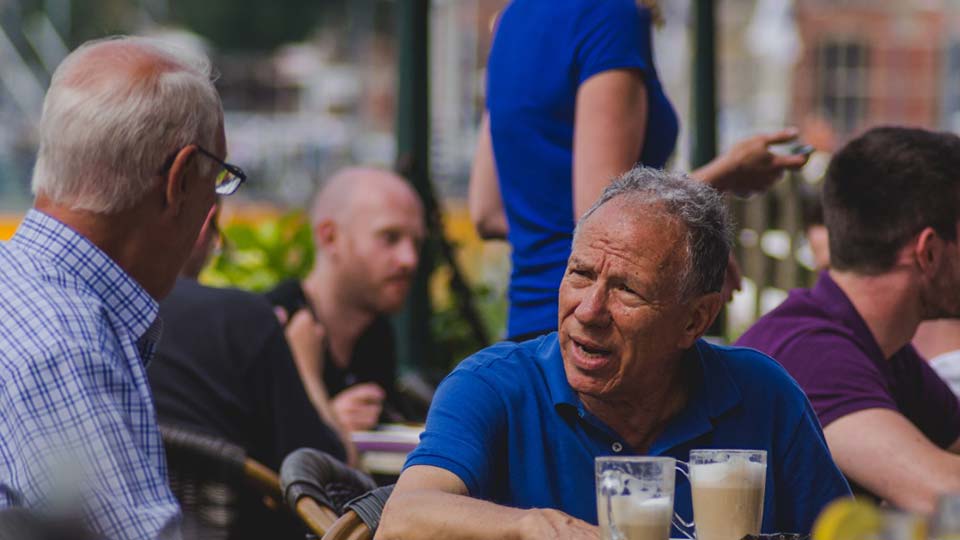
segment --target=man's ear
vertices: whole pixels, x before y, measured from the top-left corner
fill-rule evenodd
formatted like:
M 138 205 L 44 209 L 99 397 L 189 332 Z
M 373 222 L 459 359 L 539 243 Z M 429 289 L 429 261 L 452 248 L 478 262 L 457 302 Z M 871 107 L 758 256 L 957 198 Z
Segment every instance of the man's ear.
M 196 145 L 187 145 L 177 153 L 172 164 L 164 178 L 164 205 L 166 209 L 178 214 L 181 206 L 185 198 L 185 194 L 187 187 L 187 176 L 191 160 L 196 151 Z
M 317 247 L 321 249 L 327 249 L 335 243 L 337 239 L 338 232 L 336 223 L 330 219 L 325 219 L 314 225 L 313 230 L 314 240 Z
M 917 265 L 925 277 L 931 277 L 938 271 L 943 259 L 945 244 L 944 238 L 940 237 L 932 227 L 927 227 L 919 233 L 916 241 L 913 246 L 912 253 Z
M 688 315 L 686 323 L 681 339 L 680 348 L 685 349 L 692 347 L 695 341 L 701 337 L 705 333 L 716 318 L 720 310 L 723 306 L 723 300 L 720 292 L 715 292 L 702 295 L 690 301 Z

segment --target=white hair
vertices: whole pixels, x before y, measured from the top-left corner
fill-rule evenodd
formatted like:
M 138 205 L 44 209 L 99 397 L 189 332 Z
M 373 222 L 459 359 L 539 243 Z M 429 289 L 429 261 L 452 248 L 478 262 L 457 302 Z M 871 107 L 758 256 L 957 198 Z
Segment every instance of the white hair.
M 155 186 L 167 162 L 179 149 L 190 144 L 197 144 L 212 151 L 222 116 L 222 105 L 214 87 L 211 64 L 205 55 L 176 48 L 155 40 L 136 37 L 119 37 L 85 43 L 66 58 L 54 73 L 44 103 L 40 127 L 40 146 L 32 180 L 32 191 L 68 208 L 104 214 L 116 213 L 134 206 Z M 215 161 L 210 161 L 202 171 L 212 173 Z M 111 47 L 96 54 L 97 48 Z

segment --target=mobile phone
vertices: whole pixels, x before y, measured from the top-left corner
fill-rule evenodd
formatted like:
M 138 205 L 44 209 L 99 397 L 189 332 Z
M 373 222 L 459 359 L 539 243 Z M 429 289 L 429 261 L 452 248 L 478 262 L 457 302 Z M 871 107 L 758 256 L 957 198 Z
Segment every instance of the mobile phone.
M 789 148 L 789 153 L 793 155 L 809 154 L 814 153 L 815 149 L 812 145 L 801 143 L 796 143 Z

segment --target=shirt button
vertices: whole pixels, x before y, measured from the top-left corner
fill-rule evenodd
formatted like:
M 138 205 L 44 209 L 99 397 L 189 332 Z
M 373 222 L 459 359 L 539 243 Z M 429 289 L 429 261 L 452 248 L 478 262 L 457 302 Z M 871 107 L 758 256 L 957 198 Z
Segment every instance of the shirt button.
M 621 443 L 619 442 L 614 442 L 612 445 L 612 449 L 613 451 L 618 453 L 622 451 L 623 447 Z

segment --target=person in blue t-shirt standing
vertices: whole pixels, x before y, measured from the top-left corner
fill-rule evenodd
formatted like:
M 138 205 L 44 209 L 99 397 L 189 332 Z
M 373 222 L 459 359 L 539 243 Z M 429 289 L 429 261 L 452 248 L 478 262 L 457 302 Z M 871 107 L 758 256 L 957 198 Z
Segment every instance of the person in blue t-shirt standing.
M 816 515 L 833 499 L 850 495 L 849 487 L 831 457 L 814 412 L 801 389 L 773 359 L 752 350 L 711 345 L 700 339 L 723 305 L 721 292 L 731 241 L 729 220 L 720 193 L 681 174 L 637 167 L 609 186 L 575 229 L 570 260 L 559 291 L 559 331 L 521 344 L 501 343 L 465 359 L 437 390 L 419 446 L 411 453 L 382 516 L 377 538 L 501 539 L 598 538 L 594 474 L 595 457 L 615 455 L 661 455 L 687 460 L 691 449 L 734 448 L 766 450 L 768 459 L 761 531 L 809 533 Z M 675 509 L 689 520 L 692 509 L 689 481 L 677 477 Z
M 488 63 L 487 115 L 483 119 L 470 185 L 470 212 L 482 238 L 507 238 L 513 249 L 509 298 L 508 337 L 517 341 L 555 329 L 556 293 L 568 257 L 574 224 L 612 179 L 638 163 L 662 169 L 673 151 L 678 133 L 677 117 L 657 77 L 652 50 L 652 21 L 656 16 L 656 2 L 628 0 L 515 0 L 506 7 L 499 21 Z M 692 175 L 716 188 L 743 193 L 765 190 L 786 169 L 804 165 L 807 156 L 777 156 L 768 151 L 768 145 L 787 141 L 797 135 L 792 129 L 742 140 L 725 154 Z M 728 296 L 740 280 L 735 266 L 724 292 Z

